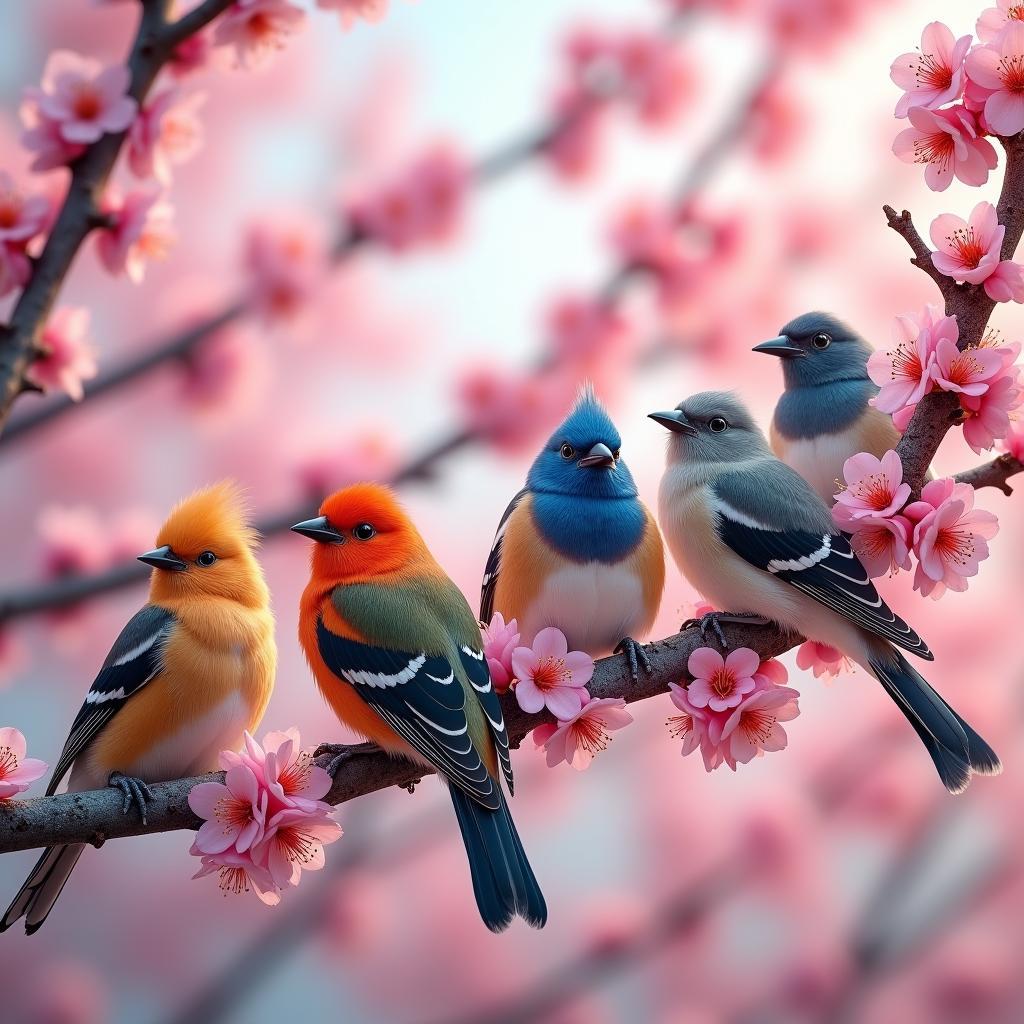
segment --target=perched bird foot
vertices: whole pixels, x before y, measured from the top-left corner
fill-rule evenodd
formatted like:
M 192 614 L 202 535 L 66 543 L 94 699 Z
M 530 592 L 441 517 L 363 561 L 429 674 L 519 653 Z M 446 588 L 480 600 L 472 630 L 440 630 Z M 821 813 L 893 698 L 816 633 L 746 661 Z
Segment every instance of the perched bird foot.
M 769 620 L 759 615 L 716 612 L 709 612 L 697 619 L 687 619 L 680 627 L 680 632 L 694 627 L 699 628 L 703 640 L 707 642 L 709 630 L 713 632 L 723 650 L 728 650 L 729 646 L 722 629 L 722 623 L 765 626 L 769 624 Z
M 645 673 L 651 674 L 653 670 L 653 665 L 644 647 L 632 638 L 627 636 L 621 640 L 614 649 L 614 653 L 621 653 L 626 655 L 629 660 L 631 675 L 634 683 L 638 682 L 639 676 L 639 664 L 643 665 Z
M 332 780 L 343 764 L 356 757 L 375 754 L 380 752 L 380 747 L 370 741 L 357 744 L 337 744 L 325 743 L 318 746 L 314 752 L 314 758 L 318 758 L 324 755 L 332 755 L 331 759 L 325 767 Z
M 138 778 L 127 776 L 120 772 L 114 770 L 108 778 L 108 787 L 117 789 L 123 794 L 123 805 L 122 810 L 124 814 L 128 813 L 133 803 L 138 807 L 143 825 L 147 823 L 146 805 L 148 801 L 154 798 L 152 791 L 146 782 Z

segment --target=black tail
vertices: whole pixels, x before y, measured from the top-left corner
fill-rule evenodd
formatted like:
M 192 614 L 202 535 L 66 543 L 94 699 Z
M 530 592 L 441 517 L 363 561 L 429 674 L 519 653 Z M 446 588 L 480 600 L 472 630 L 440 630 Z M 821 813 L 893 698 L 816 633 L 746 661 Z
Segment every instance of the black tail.
M 870 660 L 871 669 L 915 729 L 930 754 L 944 784 L 950 792 L 957 793 L 966 788 L 972 771 L 984 774 L 998 774 L 1002 769 L 999 759 L 985 741 L 969 726 L 908 662 L 899 651 L 886 644 L 886 650 Z
M 83 843 L 49 848 L 44 852 L 0 921 L 0 932 L 7 929 L 23 916 L 26 920 L 26 934 L 32 934 L 41 927 L 61 892 L 85 847 Z
M 475 897 L 482 919 L 489 929 L 496 932 L 504 930 L 517 913 L 533 927 L 543 927 L 548 916 L 544 898 L 523 849 L 503 795 L 498 810 L 484 808 L 456 786 L 450 784 L 449 789 L 458 819 L 469 861 Z

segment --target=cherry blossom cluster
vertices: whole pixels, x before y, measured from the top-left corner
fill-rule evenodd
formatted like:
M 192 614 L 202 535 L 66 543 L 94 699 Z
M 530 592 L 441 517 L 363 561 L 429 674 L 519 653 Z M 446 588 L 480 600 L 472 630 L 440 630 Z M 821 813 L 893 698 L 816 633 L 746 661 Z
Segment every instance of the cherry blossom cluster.
M 7 800 L 24 792 L 47 772 L 48 764 L 40 759 L 27 757 L 27 746 L 25 737 L 17 728 L 3 726 L 0 730 L 0 801 Z
M 340 838 L 343 830 L 333 819 L 333 807 L 322 800 L 332 786 L 329 774 L 314 763 L 310 752 L 302 750 L 297 729 L 268 733 L 261 744 L 246 732 L 242 752 L 222 751 L 219 765 L 225 772 L 225 782 L 200 783 L 189 791 L 189 806 L 203 821 L 189 852 L 202 859 L 196 878 L 217 874 L 224 894 L 252 891 L 267 905 L 277 905 L 283 891 L 299 884 L 303 870 L 320 870 L 325 864 L 324 846 Z
M 933 21 L 924 29 L 919 50 L 899 56 L 891 66 L 891 79 L 904 91 L 895 108 L 896 117 L 909 119 L 910 127 L 898 134 L 892 149 L 904 161 L 926 165 L 925 178 L 929 188 L 942 192 L 955 177 L 969 186 L 983 186 L 997 163 L 996 152 L 986 136 L 1010 137 L 1024 129 L 1024 101 L 1020 98 L 1024 77 L 1024 25 L 1018 15 L 1021 6 L 1013 0 L 998 0 L 998 6 L 984 10 L 977 22 L 978 44 L 970 34 L 957 38 L 945 24 Z
M 688 686 L 670 684 L 671 698 L 680 713 L 667 721 L 673 735 L 682 738 L 683 757 L 700 749 L 705 768 L 709 772 L 726 763 L 733 770 L 765 752 L 783 750 L 787 744 L 787 736 L 783 724 L 797 717 L 799 692 L 785 685 L 789 679 L 785 667 L 776 660 L 763 661 L 756 652 L 748 648 L 737 648 L 724 657 L 713 648 L 701 647 L 690 655 L 687 668 L 692 680 Z
M 832 515 L 837 525 L 851 536 L 851 544 L 871 577 L 911 568 L 911 551 L 918 559 L 913 586 L 923 594 L 937 600 L 948 590 L 961 592 L 967 589 L 969 578 L 977 575 L 979 563 L 989 556 L 988 542 L 999 530 L 995 515 L 974 507 L 975 493 L 972 486 L 946 478 L 927 482 L 919 500 L 907 504 L 911 487 L 903 481 L 902 463 L 897 453 L 889 450 L 879 459 L 868 453 L 858 453 L 844 463 L 845 488 L 838 493 Z
M 116 516 L 103 518 L 94 510 L 84 506 L 53 506 L 45 507 L 39 514 L 37 528 L 41 542 L 41 558 L 43 576 L 51 579 L 99 571 L 132 558 L 150 545 L 159 523 L 154 517 L 139 509 L 126 509 Z
M 591 698 L 586 686 L 594 673 L 594 659 L 585 652 L 569 651 L 566 636 L 555 627 L 546 627 L 538 632 L 531 647 L 521 646 L 517 620 L 513 619 L 506 623 L 501 613 L 495 613 L 491 621 L 482 629 L 484 652 L 494 687 L 500 694 L 513 687 L 519 707 L 531 715 L 547 710 L 557 719 L 557 724 L 544 723 L 532 731 L 537 748 L 543 747 L 550 767 L 566 762 L 580 772 L 588 767 L 595 755 L 606 748 L 610 738 L 609 733 L 624 727 L 633 721 L 623 698 Z
M 989 332 L 979 345 L 958 349 L 959 330 L 956 316 L 946 316 L 940 307 L 929 304 L 920 312 L 896 316 L 893 333 L 894 349 L 872 353 L 868 363 L 868 373 L 881 390 L 872 401 L 876 408 L 892 415 L 897 429 L 904 430 L 922 397 L 936 389 L 958 394 L 962 410 L 964 437 L 975 453 L 990 449 L 1010 432 L 1011 418 L 1024 402 L 1024 383 L 1017 360 L 1022 346 L 1017 342 L 1002 342 L 997 332 Z

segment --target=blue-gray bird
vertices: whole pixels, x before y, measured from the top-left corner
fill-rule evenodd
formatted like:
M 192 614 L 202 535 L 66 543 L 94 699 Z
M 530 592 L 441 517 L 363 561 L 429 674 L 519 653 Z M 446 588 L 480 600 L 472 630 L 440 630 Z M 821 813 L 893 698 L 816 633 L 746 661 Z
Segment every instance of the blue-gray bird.
M 755 346 L 753 350 L 781 358 L 785 389 L 776 407 L 770 431 L 771 446 L 777 456 L 807 480 L 825 503 L 831 505 L 846 459 L 859 452 L 868 452 L 878 457 L 895 447 L 900 435 L 889 416 L 868 403 L 879 391 L 867 373 L 867 361 L 873 351 L 868 343 L 838 319 L 825 312 L 809 312 L 784 325 L 778 337 Z
M 715 607 L 771 620 L 815 641 L 835 647 L 878 679 L 909 721 L 928 750 L 947 789 L 957 793 L 967 785 L 972 770 L 993 775 L 1002 769 L 994 752 L 906 660 L 901 649 L 931 661 L 934 656 L 916 632 L 886 606 L 844 535 L 837 531 L 828 509 L 803 478 L 773 455 L 765 437 L 741 403 L 729 393 L 709 392 L 691 397 L 672 410 L 649 415 L 670 430 L 667 465 L 660 487 L 658 519 L 677 565 L 690 582 Z M 715 614 L 702 619 L 702 632 L 710 627 L 725 645 Z

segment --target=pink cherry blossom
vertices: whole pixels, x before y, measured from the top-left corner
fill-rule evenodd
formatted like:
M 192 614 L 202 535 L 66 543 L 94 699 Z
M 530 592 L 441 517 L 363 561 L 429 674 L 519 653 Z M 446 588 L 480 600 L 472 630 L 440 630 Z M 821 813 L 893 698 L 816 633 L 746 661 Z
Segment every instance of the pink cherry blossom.
M 543 153 L 559 177 L 570 182 L 578 182 L 592 175 L 599 163 L 607 127 L 607 105 L 576 85 L 557 94 L 553 102 L 551 118 L 558 128 L 545 144 Z
M 622 91 L 642 121 L 654 127 L 662 127 L 671 124 L 696 92 L 696 78 L 692 67 L 674 41 L 659 32 L 629 31 L 612 40 L 612 49 L 609 55 L 615 62 L 617 73 L 620 77 Z
M 209 63 L 213 44 L 211 34 L 208 30 L 191 35 L 175 48 L 167 65 L 168 70 L 179 80 L 206 68 Z
M 365 480 L 388 478 L 398 465 L 400 453 L 396 440 L 388 430 L 374 425 L 356 426 L 347 429 L 344 441 L 334 438 L 311 447 L 306 432 L 300 431 L 295 443 L 296 474 L 304 493 L 319 499 L 324 495 L 339 487 Z
M 853 521 L 868 516 L 884 518 L 895 514 L 906 502 L 911 490 L 909 484 L 903 482 L 903 472 L 901 460 L 895 451 L 889 449 L 880 459 L 870 453 L 862 452 L 850 457 L 844 464 L 843 470 L 846 487 L 834 496 L 838 502 Z
M 623 263 L 648 271 L 663 288 L 672 288 L 680 276 L 686 273 L 687 261 L 682 249 L 675 219 L 668 213 L 645 202 L 638 202 L 627 206 L 613 222 L 610 241 Z
M 50 214 L 50 202 L 42 195 L 26 195 L 14 182 L 8 173 L 0 171 L 0 242 L 24 245 L 35 236 L 43 231 L 48 222 Z
M 285 807 L 268 819 L 265 834 L 252 849 L 252 858 L 255 863 L 265 865 L 275 885 L 282 889 L 299 884 L 302 870 L 321 870 L 325 864 L 324 846 L 340 839 L 343 833 L 341 826 L 324 811 L 311 812 L 295 807 Z
M 812 671 L 816 679 L 824 676 L 835 677 L 850 669 L 850 662 L 839 650 L 829 645 L 813 641 L 807 641 L 798 648 L 796 659 L 797 666 L 804 671 Z
M 146 262 L 165 258 L 177 237 L 172 224 L 173 209 L 170 204 L 157 193 L 132 192 L 123 197 L 115 190 L 108 190 L 101 205 L 102 211 L 111 219 L 112 225 L 99 230 L 97 243 L 100 260 L 108 271 L 115 276 L 125 273 L 136 284 L 144 277 Z
M 941 214 L 933 220 L 930 230 L 930 237 L 937 250 L 932 253 L 932 262 L 940 272 L 961 282 L 980 283 L 992 274 L 1000 261 L 1000 252 L 1006 228 L 999 224 L 995 207 L 990 202 L 981 202 L 976 205 L 967 222 L 953 214 Z
M 268 868 L 254 863 L 249 852 L 241 853 L 231 848 L 217 854 L 202 854 L 194 843 L 189 852 L 201 858 L 201 867 L 191 878 L 196 879 L 213 874 L 218 874 L 220 888 L 224 895 L 232 894 L 237 895 L 252 890 L 265 905 L 274 906 L 280 902 L 280 893 Z
M 851 534 L 850 544 L 870 578 L 877 578 L 895 572 L 900 569 L 907 570 L 911 568 L 909 553 L 911 525 L 903 515 L 884 516 L 871 514 L 857 518 L 852 517 L 847 506 L 837 504 L 833 509 L 833 519 L 841 529 Z
M 540 379 L 535 374 L 486 365 L 471 366 L 460 372 L 456 386 L 456 398 L 461 409 L 465 428 L 501 450 L 511 452 L 521 451 L 544 433 L 547 424 L 563 411 L 566 401 L 571 400 L 572 388 L 563 386 L 560 380 Z
M 782 724 L 796 718 L 799 714 L 798 691 L 785 686 L 774 685 L 756 690 L 750 694 L 735 708 L 723 727 L 719 747 L 723 759 L 734 772 L 739 763 L 746 763 L 763 753 L 784 750 L 789 740 Z
M 934 111 L 924 107 L 912 107 L 908 114 L 911 126 L 898 134 L 893 144 L 893 153 L 907 163 L 925 164 L 925 182 L 932 191 L 944 191 L 955 178 L 968 185 L 979 186 L 987 182 L 990 170 L 996 169 L 998 159 L 995 149 L 987 139 L 981 137 L 975 114 L 961 105 Z
M 202 128 L 196 112 L 205 100 L 205 95 L 199 92 L 185 98 L 175 89 L 167 89 L 156 96 L 143 108 L 130 129 L 127 144 L 127 159 L 132 172 L 139 178 L 153 178 L 165 185 L 171 181 L 171 165 L 184 163 L 199 150 L 202 140 Z
M 947 25 L 936 21 L 928 24 L 923 31 L 920 51 L 903 54 L 892 63 L 890 73 L 891 80 L 905 92 L 896 105 L 895 113 L 898 118 L 906 117 L 911 108 L 919 106 L 938 108 L 958 99 L 964 87 L 964 62 L 973 38 L 969 35 L 955 39 Z
M 235 4 L 226 11 L 216 23 L 213 39 L 215 46 L 233 46 L 238 66 L 249 69 L 256 69 L 265 65 L 275 53 L 286 47 L 288 38 L 299 30 L 305 22 L 305 12 L 286 0 L 236 0 Z
M 945 485 L 948 495 L 918 522 L 914 531 L 914 548 L 920 560 L 913 585 L 925 595 L 937 599 L 948 589 L 959 592 L 966 590 L 968 578 L 977 575 L 979 564 L 989 553 L 987 541 L 998 533 L 998 521 L 993 514 L 974 508 L 974 490 L 969 485 L 953 483 L 952 489 Z M 923 491 L 922 500 L 927 500 Z
M 894 349 L 888 352 L 876 351 L 869 358 L 867 366 L 870 377 L 880 388 L 879 394 L 872 400 L 872 404 L 881 411 L 893 414 L 910 405 L 916 405 L 922 397 L 933 389 L 934 384 L 931 371 L 938 342 L 945 337 L 957 341 L 959 334 L 955 316 L 946 316 L 940 307 L 930 304 L 920 313 L 900 314 L 895 317 L 893 332 Z
M 16 246 L 0 241 L 0 297 L 24 286 L 31 277 L 31 265 L 21 246 Z
M 355 25 L 360 20 L 370 23 L 376 23 L 382 21 L 387 15 L 389 0 L 317 0 L 317 7 L 328 10 L 335 10 L 340 14 L 342 30 L 347 31 Z
M 984 9 L 976 22 L 976 33 L 981 41 L 985 43 L 993 43 L 997 42 L 1003 30 L 1013 21 L 1024 21 L 1024 0 L 996 0 L 996 6 Z
M 260 744 L 246 731 L 244 745 L 244 757 L 269 794 L 268 812 L 273 813 L 286 808 L 297 809 L 309 814 L 324 814 L 332 812 L 331 805 L 322 802 L 332 785 L 330 774 L 314 763 L 311 751 L 302 749 L 299 731 L 293 727 L 284 731 L 273 731 L 266 734 Z
M 589 696 L 585 688 L 594 673 L 594 660 L 588 653 L 577 651 L 569 652 L 565 635 L 556 627 L 546 627 L 536 634 L 532 647 L 518 646 L 512 653 L 512 669 L 516 680 L 515 693 L 520 707 L 528 713 L 535 714 L 547 708 L 558 720 L 568 721 L 578 714 Z
M 195 814 L 204 819 L 195 839 L 195 848 L 203 854 L 218 854 L 231 848 L 242 854 L 262 838 L 265 829 L 268 797 L 251 768 L 240 764 L 226 770 L 225 783 L 214 782 L 198 784 L 190 790 L 188 798 L 189 805 Z
M 983 395 L 988 389 L 990 383 L 1003 369 L 1002 357 L 995 350 L 978 347 L 969 347 L 961 351 L 951 339 L 943 339 L 938 343 L 931 373 L 938 387 L 942 390 L 973 396 Z
M 39 759 L 26 757 L 27 745 L 24 735 L 17 729 L 12 727 L 0 728 L 0 800 L 9 799 L 27 790 L 31 785 L 45 774 L 48 768 L 47 763 Z
M 39 347 L 41 354 L 34 359 L 26 373 L 27 380 L 46 391 L 63 391 L 75 401 L 80 401 L 84 395 L 83 382 L 96 376 L 98 369 L 94 347 L 88 335 L 89 311 L 84 308 L 60 308 L 51 315 L 40 336 Z
M 687 668 L 693 680 L 688 689 L 688 701 L 696 707 L 719 712 L 735 707 L 755 688 L 754 676 L 759 669 L 760 661 L 757 653 L 747 648 L 739 648 L 730 652 L 726 658 L 713 648 L 703 647 L 694 651 L 689 657 Z
M 1024 423 L 1019 421 L 1011 424 L 1011 428 L 1007 434 L 999 443 L 999 449 L 1019 462 L 1024 463 Z
M 722 764 L 722 757 L 716 742 L 712 741 L 710 730 L 714 714 L 706 707 L 698 707 L 690 701 L 687 689 L 671 682 L 669 686 L 672 701 L 681 713 L 668 719 L 667 724 L 673 737 L 682 739 L 681 755 L 685 757 L 700 748 L 706 771 L 710 772 Z M 721 735 L 719 727 L 717 738 Z
M 398 176 L 358 198 L 350 204 L 349 214 L 357 228 L 395 252 L 403 252 L 429 244 L 442 244 L 451 240 L 459 230 L 471 180 L 471 167 L 452 145 L 441 143 L 429 148 Z
M 323 238 L 316 226 L 299 218 L 254 223 L 247 233 L 245 249 L 245 265 L 251 277 L 251 295 L 257 309 L 267 321 L 294 318 L 307 304 L 313 295 L 326 267 L 327 255 Z
M 1024 385 L 1021 381 L 1018 367 L 1008 367 L 1000 375 L 990 382 L 988 389 L 982 396 L 961 395 L 961 403 L 965 416 L 963 423 L 965 440 L 976 453 L 992 448 L 997 441 L 1006 436 L 1010 428 L 1010 414 L 1024 404 Z
M 78 158 L 85 151 L 86 145 L 68 142 L 61 133 L 62 122 L 48 118 L 43 113 L 39 104 L 43 95 L 42 90 L 31 88 L 25 90 L 24 99 L 19 111 L 24 128 L 21 137 L 22 144 L 35 155 L 30 170 L 41 172 L 63 166 Z
M 1011 136 L 1024 129 L 1024 24 L 1015 19 L 1008 23 L 998 36 L 991 43 L 974 47 L 967 58 L 966 69 L 972 83 L 990 93 L 984 103 L 984 117 L 994 133 L 1001 136 Z
M 41 92 L 29 94 L 44 118 L 57 125 L 60 136 L 71 145 L 87 145 L 95 142 L 105 134 L 121 132 L 129 127 L 136 116 L 137 104 L 128 94 L 131 78 L 128 68 L 122 64 L 104 68 L 96 61 L 68 51 L 58 50 L 51 54 L 45 66 Z
M 513 678 L 512 655 L 521 638 L 518 628 L 517 620 L 513 617 L 507 624 L 500 612 L 495 612 L 491 620 L 482 630 L 483 649 L 494 689 L 499 693 L 504 693 L 510 686 Z
M 559 722 L 557 726 L 546 723 L 536 728 L 533 733 L 535 744 L 545 748 L 547 765 L 552 768 L 563 762 L 570 764 L 578 771 L 583 771 L 588 767 L 595 755 L 606 748 L 611 739 L 609 732 L 623 728 L 634 720 L 632 715 L 625 710 L 626 704 L 624 698 L 600 698 L 588 701 L 578 713 L 568 720 Z
M 1024 267 L 1012 260 L 1004 260 L 999 263 L 994 271 L 984 282 L 984 288 L 987 295 L 995 301 L 1000 302 L 1014 301 L 1019 303 L 1024 302 Z

